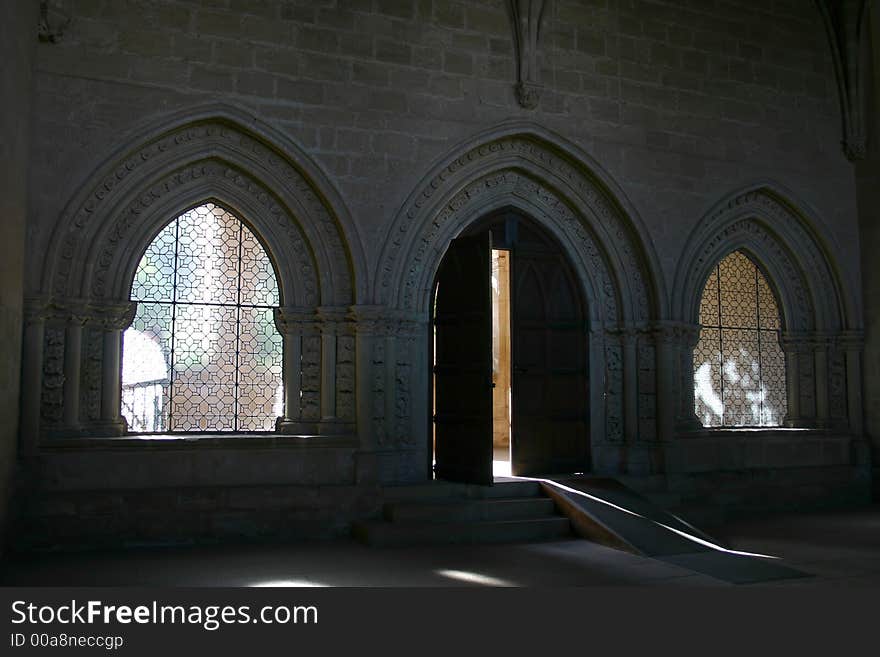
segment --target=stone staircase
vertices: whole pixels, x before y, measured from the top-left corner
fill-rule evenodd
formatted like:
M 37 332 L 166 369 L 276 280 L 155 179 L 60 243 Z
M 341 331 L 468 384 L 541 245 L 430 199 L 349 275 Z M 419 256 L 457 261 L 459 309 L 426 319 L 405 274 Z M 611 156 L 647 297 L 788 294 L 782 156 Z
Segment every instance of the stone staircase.
M 544 494 L 539 484 L 531 481 L 497 481 L 493 486 L 483 486 L 437 482 L 408 486 L 386 487 L 381 519 L 357 522 L 353 526 L 353 536 L 371 546 L 403 546 L 424 544 L 477 543 L 495 543 L 548 540 L 573 537 L 572 529 L 568 518 L 558 514 L 553 501 Z

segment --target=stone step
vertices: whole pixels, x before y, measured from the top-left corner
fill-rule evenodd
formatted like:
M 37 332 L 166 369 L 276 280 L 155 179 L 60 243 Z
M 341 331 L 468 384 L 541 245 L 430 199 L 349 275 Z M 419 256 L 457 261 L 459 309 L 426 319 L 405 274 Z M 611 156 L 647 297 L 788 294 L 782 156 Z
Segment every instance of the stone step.
M 371 521 L 354 523 L 353 536 L 369 545 L 386 547 L 428 544 L 477 543 L 494 543 L 549 540 L 572 536 L 572 532 L 569 520 L 564 517 L 553 517 L 473 522 L 397 522 Z
M 485 486 L 438 481 L 421 484 L 397 486 L 388 486 L 384 488 L 384 497 L 386 501 L 419 501 L 465 499 L 481 499 L 527 497 L 538 497 L 542 495 L 539 483 L 532 481 L 499 481 L 491 486 Z
M 477 500 L 452 500 L 420 502 L 396 502 L 385 504 L 383 511 L 384 518 L 390 522 L 416 521 L 421 522 L 476 521 L 508 520 L 547 517 L 555 515 L 555 505 L 551 499 L 540 497 L 526 498 L 493 498 Z

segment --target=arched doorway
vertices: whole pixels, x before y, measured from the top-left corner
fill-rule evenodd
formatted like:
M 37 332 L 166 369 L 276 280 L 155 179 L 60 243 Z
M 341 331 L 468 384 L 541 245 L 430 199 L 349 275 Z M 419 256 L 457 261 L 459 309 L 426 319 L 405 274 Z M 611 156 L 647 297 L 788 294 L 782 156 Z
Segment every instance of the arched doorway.
M 447 480 L 487 484 L 493 481 L 493 462 L 503 459 L 506 450 L 511 474 L 518 475 L 582 472 L 590 470 L 588 345 L 586 305 L 572 269 L 559 243 L 534 221 L 513 210 L 503 210 L 477 221 L 451 242 L 437 272 L 433 289 L 431 362 L 433 374 L 432 425 L 434 476 Z

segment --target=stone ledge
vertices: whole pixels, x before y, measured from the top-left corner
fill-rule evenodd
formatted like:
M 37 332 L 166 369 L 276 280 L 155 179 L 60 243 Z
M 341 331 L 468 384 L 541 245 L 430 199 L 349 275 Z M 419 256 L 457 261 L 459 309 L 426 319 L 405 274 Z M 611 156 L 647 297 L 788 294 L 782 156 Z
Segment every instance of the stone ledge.
M 306 448 L 358 448 L 360 444 L 359 438 L 352 434 L 291 435 L 267 432 L 263 433 L 159 434 L 130 435 L 115 437 L 81 437 L 48 440 L 41 443 L 40 452 L 57 452 L 77 450 L 114 450 L 122 448 L 126 450 L 163 450 L 227 448 L 241 449 Z

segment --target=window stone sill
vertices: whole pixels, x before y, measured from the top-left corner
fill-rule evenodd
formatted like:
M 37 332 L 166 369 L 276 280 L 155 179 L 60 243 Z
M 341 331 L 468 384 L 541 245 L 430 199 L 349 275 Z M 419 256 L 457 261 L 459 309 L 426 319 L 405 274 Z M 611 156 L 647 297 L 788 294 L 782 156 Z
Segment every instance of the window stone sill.
M 231 449 L 251 450 L 260 449 L 319 448 L 359 448 L 360 444 L 358 437 L 352 434 L 291 435 L 268 432 L 264 433 L 198 433 L 176 434 L 131 434 L 113 437 L 91 436 L 84 437 L 56 438 L 42 441 L 41 449 L 57 451 L 92 449 L 99 450 L 144 450 Z

